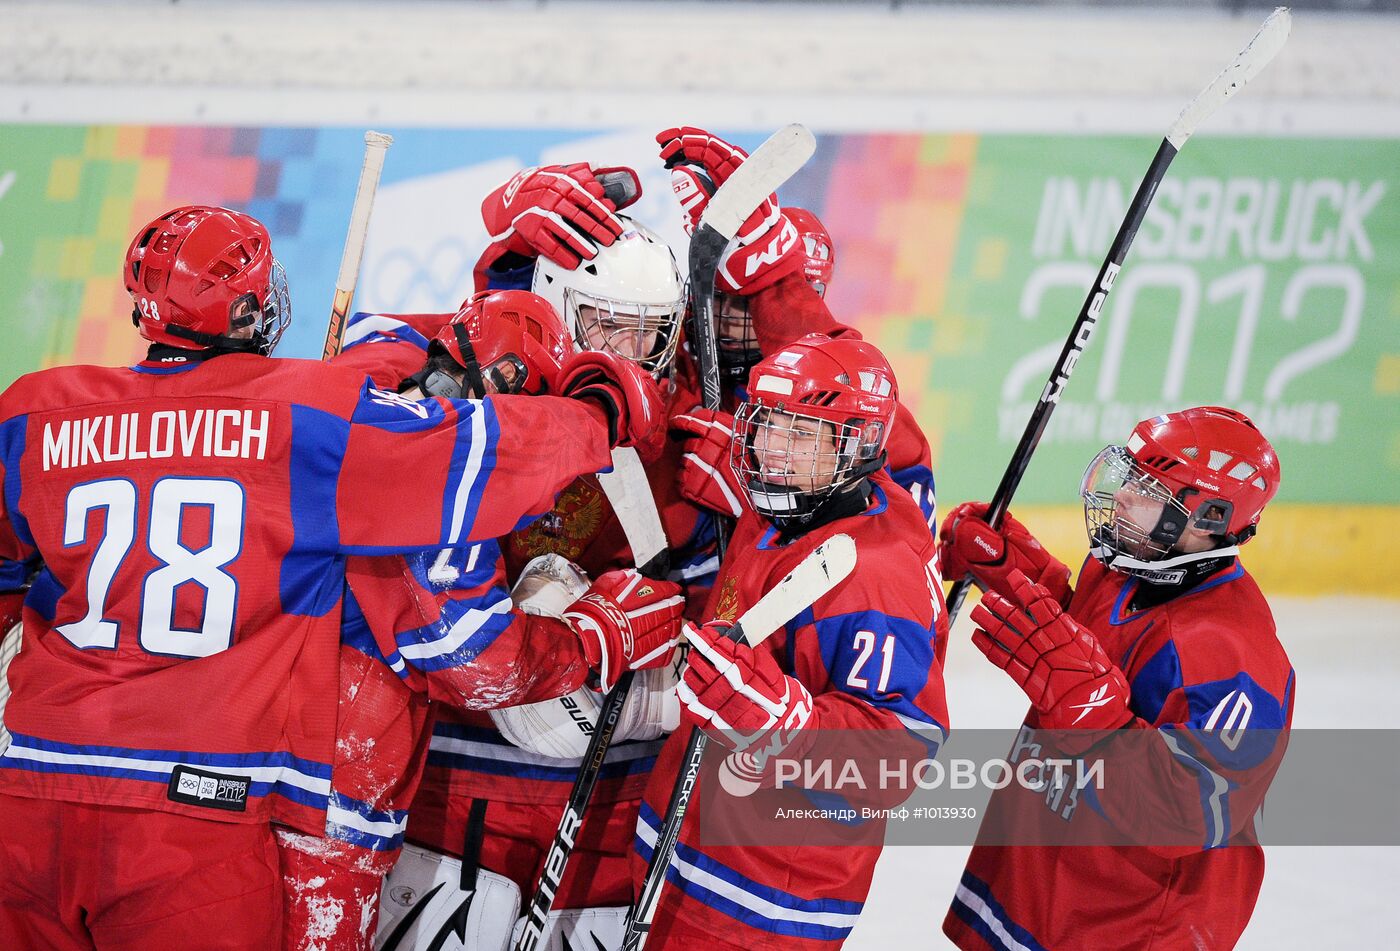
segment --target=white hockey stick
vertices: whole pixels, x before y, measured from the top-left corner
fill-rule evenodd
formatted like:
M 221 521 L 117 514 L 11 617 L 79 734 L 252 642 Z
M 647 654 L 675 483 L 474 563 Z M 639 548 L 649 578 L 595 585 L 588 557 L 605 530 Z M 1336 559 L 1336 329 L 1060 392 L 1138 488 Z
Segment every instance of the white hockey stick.
M 515 945 L 516 951 L 534 951 L 545 937 L 554 897 L 567 869 L 584 815 L 632 687 L 634 671 L 625 671 L 605 698 L 553 840 L 542 867 L 541 876 L 525 910 L 526 919 Z M 634 448 L 623 447 L 612 450 L 613 469 L 597 477 L 624 531 L 639 571 L 650 578 L 665 574 L 669 546 L 643 464 Z
M 1185 107 L 1165 136 L 1129 206 L 1120 228 L 1094 281 L 1003 476 L 989 504 L 985 520 L 998 529 L 1073 370 L 1092 337 L 1107 298 L 1158 187 L 1174 158 L 1198 126 L 1270 62 L 1287 40 L 1292 19 L 1287 8 L 1279 7 L 1266 19 L 1260 29 L 1234 60 Z M 972 582 L 971 576 L 955 580 L 947 597 L 949 623 L 957 617 Z
M 836 534 L 820 545 L 741 616 L 727 634 L 733 640 L 744 640 L 752 646 L 763 642 L 774 632 L 831 591 L 849 576 L 856 563 L 856 547 L 850 535 Z M 690 804 L 708 738 L 702 730 L 692 730 L 690 741 L 682 761 L 680 776 L 667 808 L 637 901 L 629 918 L 622 951 L 639 951 L 645 945 L 659 902 L 684 819 Z
M 658 510 L 642 463 L 634 447 L 620 447 L 612 450 L 612 472 L 598 473 L 597 478 L 622 527 L 633 555 L 633 562 L 642 574 L 653 576 L 658 566 L 652 563 L 669 549 Z
M 3 724 L 4 711 L 11 693 L 8 683 L 8 670 L 11 662 L 20 650 L 22 639 L 22 623 L 17 623 L 0 638 L 0 754 L 10 745 L 11 736 Z
M 391 135 L 368 130 L 365 134 L 366 147 L 344 247 L 322 357 L 326 361 L 340 352 L 347 318 L 353 297 L 365 244 L 374 198 L 382 171 L 386 151 L 393 141 Z
M 769 590 L 735 622 L 729 633 L 730 640 L 742 640 L 752 647 L 760 644 L 817 600 L 829 593 L 853 571 L 856 560 L 856 547 L 853 539 L 844 532 L 832 536 L 816 548 L 787 575 Z M 694 640 L 688 630 L 684 636 Z

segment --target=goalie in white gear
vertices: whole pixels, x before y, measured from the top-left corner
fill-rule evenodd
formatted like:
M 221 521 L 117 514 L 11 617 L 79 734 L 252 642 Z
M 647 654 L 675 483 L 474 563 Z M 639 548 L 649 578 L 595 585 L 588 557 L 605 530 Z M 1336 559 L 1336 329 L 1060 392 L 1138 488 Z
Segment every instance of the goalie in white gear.
M 584 755 L 602 706 L 602 694 L 588 687 L 583 687 L 568 695 L 552 700 L 493 709 L 489 713 L 493 723 L 508 740 L 518 748 L 550 758 L 576 760 Z M 679 722 L 679 703 L 676 696 L 679 658 L 674 664 L 637 672 L 613 741 L 652 740 L 675 729 Z M 527 565 L 511 590 L 511 598 L 517 608 L 527 614 L 562 619 L 565 610 L 588 590 L 589 578 L 580 568 L 557 554 L 549 553 L 536 558 Z
M 609 247 L 599 248 L 595 257 L 570 270 L 542 257 L 535 264 L 531 290 L 555 306 L 581 349 L 608 350 L 641 364 L 656 377 L 667 373 L 675 356 L 686 305 L 685 289 L 672 251 L 650 228 L 621 215 L 625 230 Z
M 443 937 L 454 933 L 469 951 L 504 951 L 516 941 L 522 902 L 521 888 L 511 878 L 481 867 L 481 842 L 487 802 L 475 799 L 460 857 L 409 844 L 387 878 L 383 887 L 376 946 L 384 951 L 430 948 L 453 949 Z M 583 756 L 601 705 L 600 693 L 585 686 L 568 695 L 551 700 L 487 710 L 492 722 L 513 745 L 546 761 L 569 762 Z M 514 607 L 528 615 L 558 618 L 589 589 L 589 578 L 575 565 L 558 555 L 544 554 L 530 563 L 510 591 Z M 677 667 L 674 663 L 661 668 L 638 671 L 614 739 L 654 739 L 677 727 L 680 705 L 676 697 Z M 582 946 L 617 948 L 622 937 L 626 907 L 582 908 L 554 913 L 544 948 L 568 951 L 568 941 L 596 937 L 604 944 Z

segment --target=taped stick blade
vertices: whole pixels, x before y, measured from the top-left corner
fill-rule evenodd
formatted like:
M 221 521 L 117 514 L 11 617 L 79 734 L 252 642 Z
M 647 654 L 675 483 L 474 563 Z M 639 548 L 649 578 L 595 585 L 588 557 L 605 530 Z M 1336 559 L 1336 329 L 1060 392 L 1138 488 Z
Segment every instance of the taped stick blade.
M 1178 151 L 1200 124 L 1265 68 L 1283 47 L 1291 31 L 1291 13 L 1287 7 L 1277 7 L 1266 19 L 1256 34 L 1234 60 L 1186 106 L 1165 137 Z
M 832 536 L 820 545 L 740 617 L 737 623 L 743 630 L 747 643 L 751 646 L 757 645 L 835 588 L 851 574 L 856 564 L 856 547 L 851 535 L 841 533 Z

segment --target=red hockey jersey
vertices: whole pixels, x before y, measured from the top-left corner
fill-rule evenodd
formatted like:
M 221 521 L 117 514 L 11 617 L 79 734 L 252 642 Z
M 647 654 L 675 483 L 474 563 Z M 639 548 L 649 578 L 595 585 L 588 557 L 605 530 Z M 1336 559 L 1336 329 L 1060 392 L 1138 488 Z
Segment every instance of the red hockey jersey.
M 344 555 L 434 549 L 499 535 L 550 504 L 555 492 L 579 473 L 608 464 L 607 436 L 595 413 L 578 402 L 547 398 L 508 398 L 491 403 L 408 400 L 371 387 L 360 373 L 312 362 L 229 354 L 203 362 L 53 369 L 25 376 L 0 395 L 0 559 L 44 562 L 26 600 L 24 648 L 9 672 L 13 693 L 4 718 L 15 739 L 0 759 L 0 789 L 12 794 L 158 809 L 231 821 L 265 821 L 270 812 L 321 814 L 329 793 Z M 385 479 L 412 472 L 412 483 L 391 486 L 392 505 L 384 505 Z
M 764 642 L 786 672 L 800 680 L 814 696 L 813 726 L 826 730 L 881 730 L 911 739 L 928 756 L 934 755 L 949 726 L 941 664 L 946 650 L 946 619 L 931 537 L 920 510 L 884 472 L 871 476 L 875 491 L 865 512 L 828 524 L 784 546 L 767 523 L 747 512 L 738 524 L 710 602 L 710 616 L 736 619 L 821 542 L 839 531 L 853 536 L 859 557 L 853 575 Z M 753 948 L 832 948 L 845 940 L 860 915 L 880 849 L 879 845 L 830 845 L 829 830 L 814 830 L 814 844 L 756 845 L 704 845 L 698 832 L 700 800 L 687 815 L 652 931 L 652 940 L 663 942 L 672 920 L 689 932 L 703 931 L 720 937 L 730 946 Z M 634 869 L 638 883 L 652 852 L 685 745 L 687 730 L 671 735 L 649 783 L 638 826 Z M 861 840 L 879 842 L 882 823 L 872 819 Z
M 1068 611 L 1097 635 L 1106 653 L 1123 671 L 1131 687 L 1132 729 L 1157 732 L 1161 743 L 1146 744 L 1140 782 L 1088 786 L 1079 796 L 1049 795 L 1012 784 L 994 794 L 985 823 L 996 821 L 1003 833 L 1050 821 L 1048 809 L 1089 839 L 1101 828 L 1143 831 L 1163 846 L 974 846 L 943 928 L 960 948 L 1014 951 L 1106 951 L 1151 948 L 1229 949 L 1235 945 L 1252 912 L 1264 871 L 1263 851 L 1253 836 L 1253 818 L 1282 753 L 1294 703 L 1294 676 L 1263 595 L 1236 558 L 1199 585 L 1165 603 L 1135 611 L 1131 604 L 1140 582 L 1089 559 Z M 1034 710 L 1025 725 L 1037 726 Z

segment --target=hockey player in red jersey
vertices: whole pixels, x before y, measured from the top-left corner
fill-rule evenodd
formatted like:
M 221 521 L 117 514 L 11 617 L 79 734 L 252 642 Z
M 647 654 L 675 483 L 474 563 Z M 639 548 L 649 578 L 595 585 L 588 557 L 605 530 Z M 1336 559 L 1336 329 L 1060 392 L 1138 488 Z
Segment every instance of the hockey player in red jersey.
M 835 320 L 824 299 L 834 273 L 835 255 L 833 238 L 816 215 L 802 208 L 780 207 L 775 194 L 748 218 L 721 260 L 716 276 L 716 338 L 722 376 L 728 384 L 724 414 L 700 409 L 673 420 L 673 427 L 686 434 L 687 466 L 682 493 L 697 504 L 736 516 L 745 493 L 723 462 L 729 445 L 732 409 L 744 399 L 743 384 L 751 367 L 765 354 L 773 353 L 808 333 L 821 333 L 836 338 L 862 339 L 858 331 Z M 691 126 L 665 130 L 657 135 L 662 157 L 672 168 L 672 187 L 687 216 L 687 227 L 693 230 L 706 207 L 710 190 L 724 182 L 747 157 L 743 150 L 708 132 Z M 923 511 L 931 533 L 938 522 L 929 444 L 913 415 L 901 402 L 887 443 L 888 465 L 894 480 L 908 491 Z
M 1093 742 L 1132 752 L 1129 779 L 1078 794 L 1050 796 L 1013 784 L 995 793 L 979 838 L 995 826 L 998 842 L 975 845 L 943 928 L 960 948 L 1057 951 L 1159 948 L 1232 949 L 1250 917 L 1263 876 L 1263 852 L 1253 833 L 1255 813 L 1282 754 L 1294 704 L 1294 676 L 1265 599 L 1238 559 L 1239 548 L 1255 534 L 1261 513 L 1280 485 L 1280 465 L 1272 447 L 1247 416 L 1227 408 L 1198 407 L 1141 421 L 1123 446 L 1107 447 L 1088 467 L 1082 489 L 1091 550 L 1072 591 L 1069 571 L 1009 514 L 999 532 L 984 522 L 985 505 L 969 502 L 953 510 L 943 524 L 941 558 L 949 578 L 970 572 L 986 593 L 974 613 L 976 646 L 1023 687 L 1033 704 L 1016 744 L 1018 754 L 1046 741 L 1073 754 Z M 1049 825 L 1072 843 L 1127 841 L 1132 845 L 1002 844 Z
M 458 709 L 485 710 L 569 695 L 580 688 L 591 667 L 610 683 L 622 669 L 664 664 L 677 638 L 682 600 L 677 586 L 661 581 L 636 584 L 634 573 L 613 572 L 580 589 L 573 605 L 561 604 L 562 618 L 540 617 L 512 608 L 498 545 L 494 541 L 403 556 L 353 557 L 349 559 L 337 747 L 331 778 L 331 796 L 321 828 L 279 831 L 286 904 L 287 951 L 359 951 L 372 947 L 382 879 L 398 859 L 411 802 L 421 776 L 428 739 L 428 698 Z M 348 348 L 336 361 L 360 366 L 407 397 L 493 398 L 501 394 L 543 395 L 561 389 L 583 367 L 601 363 L 616 378 L 649 389 L 653 383 L 643 370 L 608 353 L 579 356 L 551 305 L 527 291 L 504 291 L 476 294 L 448 321 L 438 315 L 356 315 L 347 331 Z M 431 916 L 423 916 L 421 926 L 440 926 Z
M 769 781 L 774 751 L 800 751 L 819 731 L 868 730 L 870 744 L 890 742 L 934 755 L 949 724 L 941 668 L 946 645 L 941 584 L 935 573 L 933 539 L 916 504 L 888 476 L 884 451 L 898 400 L 895 380 L 883 355 L 864 341 L 810 335 L 772 354 L 753 367 L 748 400 L 737 413 L 732 459 L 751 500 L 736 528 L 708 607 L 710 622 L 697 635 L 679 693 L 689 721 L 709 731 L 714 741 L 747 758 L 748 774 Z M 648 942 L 667 948 L 839 948 L 859 918 L 880 849 L 879 820 L 864 828 L 862 845 L 836 846 L 825 836 L 834 824 L 813 818 L 812 838 L 788 845 L 711 845 L 697 831 L 726 801 L 719 795 L 688 812 Z M 731 643 L 720 634 L 820 543 L 839 531 L 853 536 L 859 556 L 855 570 L 844 582 L 755 648 Z M 650 857 L 686 741 L 683 731 L 670 738 L 647 787 L 633 864 L 638 880 Z
M 493 404 L 441 400 L 416 403 L 373 387 L 362 374 L 314 362 L 266 359 L 289 319 L 285 284 L 265 228 L 251 217 L 223 209 L 193 205 L 164 214 L 138 233 L 127 254 L 125 277 L 141 332 L 153 344 L 146 360 L 131 368 L 62 367 L 25 375 L 0 396 L 0 560 L 43 565 L 25 599 L 23 649 L 11 667 L 5 723 L 14 738 L 0 758 L 0 817 L 8 831 L 0 844 L 0 946 L 20 948 L 269 947 L 280 933 L 280 885 L 269 817 L 320 814 L 329 796 L 344 555 L 360 551 L 412 551 L 455 546 L 498 535 L 545 507 L 568 480 L 607 464 L 611 443 L 651 437 L 639 428 L 647 417 L 583 391 L 579 400 L 505 398 Z M 415 482 L 388 507 L 380 503 L 383 473 L 415 472 Z

